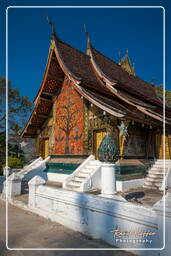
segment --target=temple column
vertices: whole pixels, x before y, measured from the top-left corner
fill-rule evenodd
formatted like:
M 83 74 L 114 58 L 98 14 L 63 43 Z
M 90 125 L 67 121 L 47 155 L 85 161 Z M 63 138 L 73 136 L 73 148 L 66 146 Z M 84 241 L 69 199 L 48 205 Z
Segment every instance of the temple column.
M 56 117 L 56 97 L 57 96 L 53 97 L 53 101 L 52 116 L 52 124 L 51 131 L 49 139 L 49 154 L 51 155 L 55 154 L 55 133 Z
M 125 120 L 121 122 L 120 126 L 118 126 L 119 130 L 119 147 L 121 161 L 123 159 L 124 145 L 127 134 L 127 130 L 130 122 L 130 120 Z

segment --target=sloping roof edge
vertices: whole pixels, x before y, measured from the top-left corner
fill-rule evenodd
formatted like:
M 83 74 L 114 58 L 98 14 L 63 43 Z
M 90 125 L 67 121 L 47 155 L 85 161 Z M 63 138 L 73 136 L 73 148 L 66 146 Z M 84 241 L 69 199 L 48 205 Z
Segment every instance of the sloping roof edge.
M 48 72 L 50 64 L 51 58 L 53 53 L 52 42 L 51 43 L 49 49 L 47 60 L 44 74 L 41 85 L 37 93 L 37 94 L 34 99 L 33 102 L 35 104 L 42 91 L 48 75 Z
M 106 60 L 117 67 L 118 69 L 119 70 L 128 77 L 129 75 L 129 82 L 130 80 L 132 84 L 133 83 L 135 82 L 130 79 L 136 79 L 142 83 L 144 84 L 145 83 L 154 94 L 155 97 L 151 97 L 142 93 L 142 92 L 136 90 L 131 86 L 130 88 L 135 95 L 137 95 L 137 94 L 144 99 L 144 98 L 148 101 L 153 101 L 153 102 L 161 107 L 162 105 L 162 103 L 158 98 L 156 94 L 154 89 L 149 87 L 151 85 L 140 78 L 136 76 L 136 77 L 127 73 L 127 71 L 123 70 L 120 65 L 119 65 L 109 58 L 97 50 L 90 44 L 90 52 L 91 60 L 94 66 L 96 66 L 96 70 L 98 70 L 98 75 L 100 72 L 101 77 L 105 77 L 103 78 L 108 81 L 109 84 L 114 84 L 115 86 L 119 86 L 119 85 L 123 86 L 124 89 L 124 86 L 126 91 L 127 84 L 124 84 L 115 78 L 115 79 L 104 73 L 102 69 L 98 64 L 94 57 L 94 55 L 93 51 L 94 51 L 100 56 L 104 59 Z M 143 88 L 147 90 L 147 88 L 145 87 Z

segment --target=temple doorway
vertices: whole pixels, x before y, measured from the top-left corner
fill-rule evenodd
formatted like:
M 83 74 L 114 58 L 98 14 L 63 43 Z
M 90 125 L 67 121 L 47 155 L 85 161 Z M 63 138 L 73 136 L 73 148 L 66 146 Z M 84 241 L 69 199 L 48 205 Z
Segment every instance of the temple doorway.
M 47 156 L 48 158 L 49 152 L 49 140 L 47 137 L 45 140 L 44 138 L 41 142 L 41 156 L 45 159 Z
M 44 158 L 47 158 L 49 154 L 49 139 L 45 139 L 45 149 Z
M 101 143 L 103 139 L 106 134 L 106 129 L 102 129 L 98 130 L 95 130 L 94 133 L 94 137 L 93 135 L 94 139 L 94 151 L 93 149 L 95 157 L 97 160 L 98 158 L 98 150 Z

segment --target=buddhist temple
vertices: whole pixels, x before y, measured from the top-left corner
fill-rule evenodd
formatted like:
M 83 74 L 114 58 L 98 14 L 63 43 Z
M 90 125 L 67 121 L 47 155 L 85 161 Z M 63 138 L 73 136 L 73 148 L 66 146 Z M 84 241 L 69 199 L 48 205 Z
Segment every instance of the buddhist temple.
M 163 102 L 156 94 L 154 86 L 137 77 L 133 68 L 128 54 L 117 63 L 104 55 L 93 46 L 88 35 L 88 40 L 86 52 L 84 53 L 65 42 L 61 40 L 53 30 L 47 62 L 42 83 L 34 100 L 34 108 L 28 121 L 22 133 L 22 137 L 27 138 L 35 138 L 36 155 L 44 158 L 50 156 L 57 160 L 60 157 L 88 157 L 91 153 L 98 159 L 98 149 L 105 135 L 110 133 L 117 148 L 119 153 L 119 159 L 125 161 L 128 159 L 137 159 L 142 160 L 171 158 L 171 108 L 165 106 L 165 121 L 163 117 Z M 164 121 L 166 130 L 165 137 L 163 135 L 163 127 Z

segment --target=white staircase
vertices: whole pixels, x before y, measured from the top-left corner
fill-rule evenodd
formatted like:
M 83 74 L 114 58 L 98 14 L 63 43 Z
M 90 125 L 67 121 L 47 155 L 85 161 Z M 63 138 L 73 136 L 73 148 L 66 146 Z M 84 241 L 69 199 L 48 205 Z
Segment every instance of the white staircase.
M 96 158 L 92 155 L 90 155 L 71 175 L 64 181 L 63 186 L 64 189 L 72 190 L 76 191 L 85 192 L 99 187 L 100 186 L 101 176 L 101 162 L 97 160 L 94 159 Z
M 35 176 L 40 176 L 46 180 L 47 180 L 47 174 L 44 172 L 43 172 L 46 168 L 46 163 L 50 158 L 50 156 L 45 159 L 42 159 L 42 157 L 40 157 L 35 160 L 30 164 L 26 166 L 20 171 L 16 173 L 15 174 L 17 177 L 21 178 L 22 182 L 20 182 L 20 187 L 21 185 L 20 192 L 21 194 L 21 191 L 25 191 L 28 190 L 28 181 L 34 177 Z M 8 178 L 9 180 L 14 178 L 14 173 L 12 173 Z M 4 183 L 4 187 L 3 191 L 6 191 L 5 188 L 6 183 Z
M 148 189 L 161 190 L 165 189 L 164 181 L 164 177 L 167 177 L 167 175 L 169 171 L 171 168 L 171 160 L 165 160 L 165 161 L 162 159 L 158 159 L 150 169 L 144 183 L 143 187 Z
M 51 158 L 49 157 L 48 157 L 45 159 L 44 159 L 41 157 L 39 157 L 30 164 L 26 166 L 19 172 L 16 174 L 18 175 L 22 178 L 28 174 L 29 173 L 36 170 L 38 171 L 42 171 L 45 170 L 46 166 L 46 162 Z

